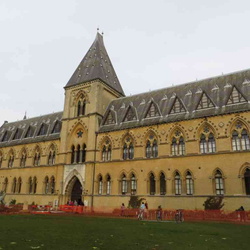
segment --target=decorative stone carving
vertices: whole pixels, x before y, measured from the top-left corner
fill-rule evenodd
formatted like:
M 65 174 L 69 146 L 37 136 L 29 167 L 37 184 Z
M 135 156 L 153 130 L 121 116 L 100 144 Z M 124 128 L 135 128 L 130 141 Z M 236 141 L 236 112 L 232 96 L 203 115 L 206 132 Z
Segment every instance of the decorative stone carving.
M 223 121 L 222 123 L 221 121 L 218 125 L 220 125 L 218 126 L 222 128 L 224 125 Z
M 188 129 L 190 132 L 193 131 L 193 127 L 191 125 Z

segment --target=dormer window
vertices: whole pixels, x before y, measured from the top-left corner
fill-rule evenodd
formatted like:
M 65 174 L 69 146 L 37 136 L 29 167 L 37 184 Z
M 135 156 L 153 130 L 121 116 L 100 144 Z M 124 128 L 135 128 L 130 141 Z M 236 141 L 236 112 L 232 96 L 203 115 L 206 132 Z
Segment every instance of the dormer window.
M 135 110 L 130 106 L 129 106 L 127 110 L 126 114 L 123 120 L 125 122 L 129 121 L 133 121 L 137 119 L 136 116 Z
M 155 103 L 153 102 L 151 102 L 146 114 L 145 118 L 155 117 L 160 115 L 157 107 Z
M 14 135 L 13 140 L 16 140 L 21 138 L 23 131 L 22 129 L 18 128 L 17 129 Z
M 9 140 L 12 133 L 11 131 L 6 131 L 2 139 L 2 142 L 10 141 Z
M 39 136 L 46 135 L 48 127 L 47 125 L 43 123 L 40 128 L 38 135 Z
M 173 114 L 186 112 L 186 110 L 180 99 L 177 97 L 176 97 L 171 109 L 170 114 Z
M 35 129 L 33 128 L 35 127 L 29 126 L 25 136 L 24 137 L 24 138 L 28 138 L 33 137 Z
M 231 104 L 242 103 L 248 102 L 247 101 L 236 87 L 234 86 L 228 100 L 227 104 Z
M 51 134 L 58 133 L 60 133 L 61 127 L 61 122 L 57 120 L 55 123 L 53 128 Z

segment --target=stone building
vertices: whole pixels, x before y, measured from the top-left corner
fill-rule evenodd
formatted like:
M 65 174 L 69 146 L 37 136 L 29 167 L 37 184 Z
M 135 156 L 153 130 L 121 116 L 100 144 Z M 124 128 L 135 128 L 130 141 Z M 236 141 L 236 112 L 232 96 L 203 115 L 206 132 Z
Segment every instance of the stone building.
M 10 123 L 6 122 L 0 127 L 0 189 L 6 192 L 6 202 L 16 199 L 17 203 L 45 205 L 49 203 L 54 205 L 63 204 L 70 200 L 84 201 L 87 206 L 116 208 L 122 203 L 127 204 L 132 195 L 147 199 L 150 208 L 155 208 L 160 205 L 165 208 L 203 209 L 203 204 L 208 196 L 224 196 L 225 209 L 234 210 L 240 206 L 250 209 L 250 143 L 249 139 L 250 123 L 250 69 L 238 72 L 126 97 L 105 48 L 102 35 L 98 33 L 95 40 L 65 87 L 65 102 L 63 111 Z

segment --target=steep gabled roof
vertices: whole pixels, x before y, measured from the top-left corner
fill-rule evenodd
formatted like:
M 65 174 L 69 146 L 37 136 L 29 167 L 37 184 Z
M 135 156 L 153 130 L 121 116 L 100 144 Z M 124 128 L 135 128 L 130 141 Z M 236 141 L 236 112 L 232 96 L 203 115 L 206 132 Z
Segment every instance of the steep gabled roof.
M 22 144 L 33 143 L 44 141 L 55 140 L 60 138 L 60 131 L 53 131 L 55 126 L 56 122 L 61 122 L 63 112 L 58 112 L 54 113 L 36 117 L 26 119 L 19 121 L 8 123 L 4 123 L 0 128 L 0 148 L 9 146 L 13 146 Z M 39 135 L 40 130 L 43 125 L 47 126 L 46 127 L 45 134 Z M 15 136 L 18 130 L 20 133 L 18 137 Z
M 81 83 L 86 82 L 97 79 L 99 79 L 118 92 L 123 96 L 125 95 L 121 86 L 118 78 L 113 67 L 110 59 L 105 48 L 103 40 L 103 36 L 101 34 L 97 33 L 96 37 L 93 43 L 73 74 L 65 87 L 65 88 L 76 85 Z
M 108 106 L 104 119 L 106 118 L 107 112 L 111 109 L 118 114 L 116 124 L 107 125 L 102 123 L 99 131 L 104 132 L 152 125 L 162 123 L 169 123 L 183 120 L 187 120 L 219 115 L 248 111 L 250 110 L 250 69 L 241 71 L 188 83 L 177 86 L 170 87 L 145 93 L 134 95 L 113 100 Z M 148 109 L 148 104 L 152 98 L 159 108 L 161 115 L 149 119 L 145 119 L 145 114 Z M 133 107 L 138 115 L 138 119 L 132 122 L 127 123 L 122 120 L 125 115 L 129 104 L 133 102 Z M 175 105 L 176 111 L 182 111 L 181 106 L 186 112 L 172 112 L 173 108 L 176 103 L 177 97 L 179 101 L 177 107 Z M 207 105 L 203 105 L 201 109 L 199 106 L 203 96 L 203 101 L 207 101 Z M 229 98 L 230 97 L 232 101 L 230 103 Z

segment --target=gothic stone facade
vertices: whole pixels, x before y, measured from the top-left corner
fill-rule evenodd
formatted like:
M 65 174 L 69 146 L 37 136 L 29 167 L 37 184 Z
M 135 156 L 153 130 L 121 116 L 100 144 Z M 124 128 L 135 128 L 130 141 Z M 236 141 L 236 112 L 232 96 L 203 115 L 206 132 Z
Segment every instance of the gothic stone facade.
M 127 204 L 132 194 L 147 199 L 150 208 L 155 208 L 159 205 L 167 209 L 203 209 L 203 204 L 208 196 L 223 196 L 226 210 L 235 210 L 241 205 L 250 210 L 250 166 L 249 157 L 250 143 L 249 139 L 250 125 L 250 70 L 242 71 L 132 96 L 126 97 L 122 89 L 104 45 L 102 36 L 98 32 L 96 39 L 66 85 L 65 90 L 65 104 L 62 112 L 55 113 L 11 123 L 5 122 L 0 129 L 0 189 L 6 192 L 6 201 L 10 202 L 13 198 L 19 203 L 29 204 L 33 203 L 42 205 L 49 204 L 56 206 L 71 200 L 83 201 L 86 205 L 101 208 L 112 208 L 119 207 L 121 203 Z

